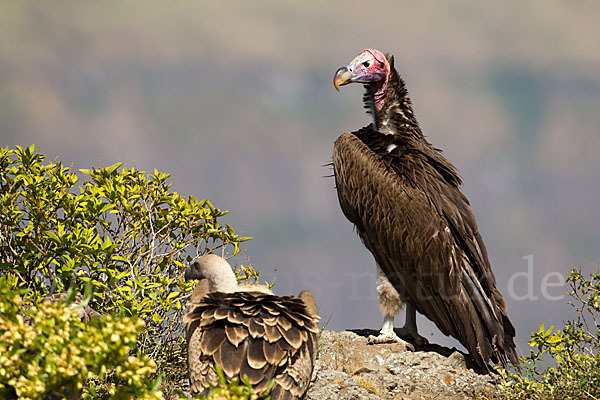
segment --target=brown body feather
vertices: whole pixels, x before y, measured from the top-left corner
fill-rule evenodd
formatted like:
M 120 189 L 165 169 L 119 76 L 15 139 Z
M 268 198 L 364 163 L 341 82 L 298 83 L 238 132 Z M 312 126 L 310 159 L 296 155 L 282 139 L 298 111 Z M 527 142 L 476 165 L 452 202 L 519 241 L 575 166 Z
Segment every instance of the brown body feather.
M 393 58 L 388 57 L 391 66 L 388 93 L 382 106 L 374 111 L 369 88 L 365 96 L 365 106 L 375 113 L 374 122 L 379 129 L 375 130 L 372 124 L 356 132 L 343 134 L 335 142 L 333 157 L 334 172 L 339 201 L 344 214 L 355 226 L 364 244 L 374 256 L 378 264 L 403 299 L 436 324 L 444 334 L 455 337 L 467 348 L 477 363 L 482 366 L 492 358 L 504 364 L 508 361 L 517 363 L 514 340 L 515 330 L 508 318 L 505 302 L 497 288 L 486 250 L 468 201 L 460 189 L 461 180 L 454 166 L 425 139 L 413 114 L 410 101 L 403 82 L 393 67 Z
M 213 364 L 218 364 L 229 379 L 236 377 L 241 380 L 245 374 L 258 392 L 264 390 L 273 378 L 274 384 L 271 394 L 271 399 L 303 399 L 310 383 L 316 353 L 318 321 L 314 299 L 309 292 L 302 292 L 298 299 L 291 296 L 281 297 L 258 292 L 237 292 L 229 293 L 214 292 L 205 294 L 195 293 L 184 321 L 188 324 L 188 359 L 190 382 L 194 392 L 205 392 L 210 384 L 216 384 L 218 379 Z

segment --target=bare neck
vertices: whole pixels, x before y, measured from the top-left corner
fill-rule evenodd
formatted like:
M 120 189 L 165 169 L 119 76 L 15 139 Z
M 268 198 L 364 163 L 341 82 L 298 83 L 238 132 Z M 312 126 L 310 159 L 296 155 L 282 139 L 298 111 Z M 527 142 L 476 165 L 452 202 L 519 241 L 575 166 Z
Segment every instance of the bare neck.
M 368 113 L 373 116 L 374 129 L 382 134 L 389 135 L 411 135 L 422 136 L 419 126 L 412 109 L 412 104 L 405 86 L 404 82 L 397 73 L 395 69 L 391 68 L 390 74 L 384 83 L 377 83 L 369 85 L 365 85 L 366 91 L 363 97 L 364 105 Z

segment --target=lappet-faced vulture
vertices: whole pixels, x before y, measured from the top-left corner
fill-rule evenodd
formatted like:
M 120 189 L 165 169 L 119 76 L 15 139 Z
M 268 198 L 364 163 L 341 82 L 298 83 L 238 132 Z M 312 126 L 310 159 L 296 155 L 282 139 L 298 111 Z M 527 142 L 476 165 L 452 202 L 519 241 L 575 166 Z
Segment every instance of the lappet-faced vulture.
M 196 279 L 200 280 L 193 292 L 184 321 L 187 325 L 188 363 L 190 383 L 194 393 L 207 393 L 210 385 L 219 381 L 213 365 L 218 364 L 229 379 L 237 377 L 241 382 L 245 374 L 256 391 L 262 392 L 273 379 L 274 385 L 271 392 L 271 399 L 304 399 L 310 382 L 317 348 L 318 318 L 316 304 L 311 292 L 303 291 L 298 297 L 273 295 L 268 288 L 258 285 L 238 285 L 237 280 L 228 262 L 219 256 L 210 254 L 196 258 L 185 272 L 185 280 Z
M 505 302 L 497 288 L 484 243 L 467 199 L 460 189 L 462 182 L 455 167 L 424 136 L 415 117 L 405 84 L 394 67 L 394 57 L 368 48 L 334 74 L 335 88 L 354 82 L 363 84 L 366 89 L 363 99 L 367 113 L 372 114 L 373 122 L 358 131 L 342 134 L 335 142 L 333 156 L 334 173 L 339 202 L 344 215 L 353 223 L 364 244 L 375 258 L 378 272 L 378 295 L 385 317 L 381 334 L 374 341 L 401 341 L 393 331 L 394 317 L 405 301 L 407 318 L 404 333 L 419 341 L 426 340 L 417 334 L 415 310 L 424 315 L 445 334 L 456 338 L 466 347 L 478 365 L 482 366 L 492 359 L 503 364 L 518 362 L 514 342 L 515 330 L 508 317 Z

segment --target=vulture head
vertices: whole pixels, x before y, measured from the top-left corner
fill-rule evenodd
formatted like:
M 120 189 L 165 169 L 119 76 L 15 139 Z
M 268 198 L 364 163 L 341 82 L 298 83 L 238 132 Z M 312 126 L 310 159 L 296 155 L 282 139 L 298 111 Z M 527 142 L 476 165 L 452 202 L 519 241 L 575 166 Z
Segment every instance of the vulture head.
M 373 91 L 376 103 L 380 102 L 385 96 L 391 69 L 390 60 L 380 51 L 373 49 L 365 49 L 348 64 L 338 69 L 335 74 L 333 82 L 336 89 L 339 91 L 339 87 L 345 85 L 352 83 L 360 83 L 370 87 Z
M 201 281 L 206 280 L 208 287 L 208 291 L 212 292 L 216 291 L 226 293 L 231 293 L 236 291 L 238 287 L 236 278 L 229 264 L 225 259 L 213 254 L 207 254 L 194 259 L 185 271 L 184 277 L 186 281 L 191 280 L 197 280 Z
M 238 284 L 237 279 L 228 262 L 221 257 L 213 254 L 209 254 L 195 258 L 185 271 L 184 276 L 184 280 L 199 280 L 192 297 L 198 299 L 202 297 L 209 292 L 220 292 L 224 293 L 243 292 L 258 292 L 268 294 L 273 294 L 269 288 L 263 285 L 257 284 L 247 284 L 249 283 Z

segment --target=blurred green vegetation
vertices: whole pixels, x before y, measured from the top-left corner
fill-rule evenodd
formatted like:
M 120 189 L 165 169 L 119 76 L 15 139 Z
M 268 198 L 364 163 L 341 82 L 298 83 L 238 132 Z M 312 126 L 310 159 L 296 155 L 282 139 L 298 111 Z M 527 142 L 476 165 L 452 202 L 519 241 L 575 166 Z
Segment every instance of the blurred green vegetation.
M 84 324 L 77 310 L 80 305 L 46 301 L 27 309 L 22 296 L 27 294 L 26 290 L 14 289 L 6 275 L 0 278 L 0 397 L 4 399 L 16 399 L 31 400 L 53 398 L 82 399 L 163 399 L 162 393 L 158 388 L 160 380 L 156 378 L 156 364 L 150 357 L 141 354 L 136 342 L 138 335 L 144 328 L 144 322 L 136 317 L 124 317 L 111 314 Z
M 592 273 L 588 279 L 577 269 L 572 269 L 568 278 L 570 286 L 571 304 L 575 315 L 567 321 L 562 329 L 556 329 L 552 326 L 546 329 L 543 321 L 538 332 L 532 332 L 529 344 L 531 348 L 529 355 L 521 358 L 521 371 L 503 371 L 505 380 L 500 385 L 502 396 L 508 400 L 583 400 L 600 398 L 600 273 Z

